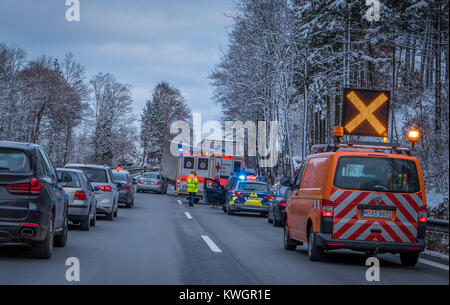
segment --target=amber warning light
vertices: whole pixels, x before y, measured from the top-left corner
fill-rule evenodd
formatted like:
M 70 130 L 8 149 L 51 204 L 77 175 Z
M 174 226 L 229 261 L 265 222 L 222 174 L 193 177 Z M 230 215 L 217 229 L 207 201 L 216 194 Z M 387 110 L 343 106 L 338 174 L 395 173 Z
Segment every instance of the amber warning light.
M 334 137 L 343 137 L 344 135 L 344 128 L 341 126 L 334 126 L 334 128 L 333 133 Z
M 419 140 L 420 134 L 419 130 L 417 129 L 413 129 L 408 132 L 408 139 L 412 142 L 417 142 Z

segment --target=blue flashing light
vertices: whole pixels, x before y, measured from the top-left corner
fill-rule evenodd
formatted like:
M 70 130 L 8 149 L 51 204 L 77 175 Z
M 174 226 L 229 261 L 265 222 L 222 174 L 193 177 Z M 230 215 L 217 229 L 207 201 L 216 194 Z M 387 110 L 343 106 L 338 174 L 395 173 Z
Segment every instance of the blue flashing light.
M 241 180 L 245 180 L 246 178 L 246 176 L 244 175 L 240 175 L 239 178 Z

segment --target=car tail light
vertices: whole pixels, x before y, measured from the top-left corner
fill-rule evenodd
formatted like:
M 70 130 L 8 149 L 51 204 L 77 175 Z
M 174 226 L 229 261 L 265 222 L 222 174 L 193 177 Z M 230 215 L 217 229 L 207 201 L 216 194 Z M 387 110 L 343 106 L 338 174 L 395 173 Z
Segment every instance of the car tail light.
M 264 196 L 264 199 L 270 199 L 271 200 L 275 198 L 272 196 Z
M 161 184 L 161 182 L 159 180 L 156 184 L 156 186 L 160 186 Z
M 243 195 L 236 192 L 233 192 L 232 196 L 235 197 L 243 197 Z
M 74 200 L 80 200 L 82 201 L 87 200 L 87 197 L 85 192 L 81 190 L 82 191 L 76 191 L 74 195 Z
M 130 190 L 131 189 L 129 185 L 127 185 L 123 187 L 123 190 Z
M 428 222 L 427 221 L 427 207 L 425 206 L 421 206 L 419 209 L 418 217 L 418 221 L 424 223 Z
M 142 184 L 142 182 L 139 178 L 138 183 L 138 184 Z
M 278 204 L 279 206 L 286 207 L 286 201 L 280 201 Z
M 333 217 L 333 202 L 332 202 L 328 200 L 322 200 L 322 216 L 325 217 Z
M 41 181 L 35 178 L 31 178 L 30 182 L 24 183 L 14 184 L 10 184 L 5 186 L 9 193 L 19 195 L 40 195 L 42 190 L 42 185 Z
M 107 192 L 111 192 L 112 190 L 111 186 L 107 185 L 100 185 L 97 187 L 101 190 L 99 191 Z

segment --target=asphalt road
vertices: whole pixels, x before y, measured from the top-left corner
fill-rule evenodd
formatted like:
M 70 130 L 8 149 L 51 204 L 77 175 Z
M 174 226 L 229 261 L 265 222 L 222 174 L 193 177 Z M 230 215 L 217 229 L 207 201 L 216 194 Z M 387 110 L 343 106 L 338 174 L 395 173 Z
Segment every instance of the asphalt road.
M 179 202 L 187 202 L 183 197 L 137 193 L 134 209 L 119 209 L 119 217 L 112 222 L 99 218 L 96 226 L 88 232 L 82 232 L 76 226 L 72 226 L 66 248 L 55 248 L 53 257 L 49 260 L 30 259 L 28 248 L 21 246 L 0 246 L 0 284 L 196 284 L 374 284 L 365 280 L 367 255 L 345 251 L 329 252 L 324 262 L 309 262 L 304 245 L 293 252 L 284 251 L 282 243 L 282 229 L 268 224 L 267 219 L 251 214 L 228 216 L 219 208 L 215 209 L 201 205 L 190 207 Z M 379 284 L 449 284 L 449 272 L 420 262 L 415 268 L 402 267 L 398 256 L 386 254 L 379 256 L 381 264 Z M 77 257 L 80 263 L 80 282 L 67 282 L 65 276 L 67 268 L 66 259 L 70 257 Z

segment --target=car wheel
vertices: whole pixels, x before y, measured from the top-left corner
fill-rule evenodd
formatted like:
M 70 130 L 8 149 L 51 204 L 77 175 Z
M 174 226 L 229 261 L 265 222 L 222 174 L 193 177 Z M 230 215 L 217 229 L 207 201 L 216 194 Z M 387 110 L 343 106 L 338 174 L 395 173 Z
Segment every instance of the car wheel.
M 415 253 L 401 253 L 400 256 L 401 264 L 404 266 L 413 267 L 417 264 L 419 256 L 419 253 L 417 252 Z
M 69 225 L 68 224 L 68 210 L 66 209 L 64 222 L 63 227 L 63 229 L 60 234 L 54 237 L 54 245 L 57 247 L 65 247 L 66 243 L 67 243 L 68 229 Z
M 113 214 L 113 217 L 116 218 L 118 217 L 118 209 L 117 207 Z
M 91 227 L 95 227 L 96 223 L 96 219 L 97 213 L 96 215 L 96 210 L 94 207 L 94 213 L 93 217 L 90 221 L 90 225 Z
M 227 203 L 227 215 L 233 215 L 233 211 L 232 211 L 229 203 Z
M 271 215 L 270 211 L 271 211 L 270 209 L 267 217 L 267 221 L 268 223 L 272 223 L 274 221 L 271 219 Z
M 324 249 L 317 246 L 317 244 L 316 233 L 312 232 L 312 228 L 311 228 L 309 233 L 308 240 L 308 258 L 312 261 L 320 261 L 323 257 L 324 253 Z
M 297 245 L 296 242 L 289 238 L 288 224 L 287 220 L 285 220 L 284 229 L 284 246 L 285 250 L 292 251 L 294 251 L 295 250 Z
M 90 227 L 90 215 L 91 213 L 87 214 L 89 215 L 86 215 L 85 219 L 82 221 L 81 222 L 80 227 L 81 225 L 81 230 L 84 231 L 89 231 Z
M 52 212 L 51 214 L 49 224 L 49 226 L 47 230 L 45 239 L 42 241 L 33 241 L 32 244 L 32 256 L 35 258 L 47 259 L 51 258 L 53 250 L 54 232 L 54 217 Z
M 126 207 L 127 208 L 131 208 L 132 206 L 132 204 L 131 195 L 130 195 L 127 200 Z
M 272 214 L 273 215 L 272 220 L 273 226 L 281 226 L 281 221 L 278 220 L 276 215 L 275 210 L 274 210 Z

